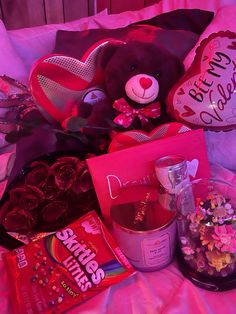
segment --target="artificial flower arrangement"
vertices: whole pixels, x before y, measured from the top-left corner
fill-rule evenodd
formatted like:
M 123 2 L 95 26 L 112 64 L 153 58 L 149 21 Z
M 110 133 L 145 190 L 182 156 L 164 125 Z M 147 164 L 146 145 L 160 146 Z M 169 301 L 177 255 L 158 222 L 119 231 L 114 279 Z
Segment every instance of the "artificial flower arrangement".
M 217 277 L 225 277 L 235 272 L 236 270 L 236 227 L 235 223 L 236 219 L 236 208 L 231 203 L 230 199 L 215 191 L 209 193 L 205 199 L 196 198 L 196 206 L 195 211 L 187 214 L 184 220 L 186 225 L 184 227 L 186 234 L 181 233 L 180 242 L 181 250 L 185 260 L 190 267 L 203 275 Z

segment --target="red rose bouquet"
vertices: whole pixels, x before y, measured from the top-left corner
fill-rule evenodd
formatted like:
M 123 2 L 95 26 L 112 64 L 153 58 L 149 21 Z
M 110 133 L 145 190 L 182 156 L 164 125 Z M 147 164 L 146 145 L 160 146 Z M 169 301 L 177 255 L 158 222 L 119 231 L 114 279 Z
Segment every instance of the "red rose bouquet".
M 49 123 L 41 114 L 28 88 L 19 82 L 6 76 L 0 76 L 0 111 L 3 115 L 0 124 L 0 134 L 5 138 L 4 147 L 0 145 L 0 149 L 11 147 L 15 147 L 16 157 L 13 168 L 5 179 L 4 193 L 0 205 L 0 223 L 7 232 L 14 232 L 26 235 L 37 234 L 42 231 L 54 231 L 63 227 L 90 210 L 100 211 L 90 175 L 85 160 L 89 154 L 94 156 L 103 152 L 107 148 L 103 144 L 102 140 L 97 142 L 85 136 L 80 128 L 76 131 L 63 130 L 58 124 Z M 83 126 L 84 121 L 80 121 L 79 127 Z
M 94 191 L 92 181 L 85 161 L 80 160 L 78 157 L 72 156 L 53 157 L 49 155 L 50 158 L 46 158 L 40 159 L 29 164 L 13 182 L 6 193 L 0 213 L 0 220 L 2 224 L 7 231 L 26 233 L 34 231 L 53 231 L 64 226 L 92 209 L 99 211 L 96 195 Z

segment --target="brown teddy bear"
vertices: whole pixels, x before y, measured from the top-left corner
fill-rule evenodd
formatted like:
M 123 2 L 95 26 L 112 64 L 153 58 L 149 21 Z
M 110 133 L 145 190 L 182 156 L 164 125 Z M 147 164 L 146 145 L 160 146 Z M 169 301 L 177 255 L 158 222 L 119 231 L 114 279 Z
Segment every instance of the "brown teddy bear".
M 165 99 L 173 84 L 181 77 L 184 72 L 182 61 L 164 48 L 153 44 L 135 41 L 131 41 L 127 43 L 107 46 L 103 51 L 98 59 L 100 65 L 104 72 L 104 78 L 105 90 L 111 101 L 113 108 L 113 122 L 124 130 L 132 128 L 149 131 L 161 123 L 166 122 L 168 118 L 165 109 Z

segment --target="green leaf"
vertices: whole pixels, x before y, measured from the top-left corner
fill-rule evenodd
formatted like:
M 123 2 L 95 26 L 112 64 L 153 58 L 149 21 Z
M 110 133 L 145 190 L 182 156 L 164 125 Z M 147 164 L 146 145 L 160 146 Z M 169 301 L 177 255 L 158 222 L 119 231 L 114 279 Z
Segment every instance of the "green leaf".
M 67 130 L 73 132 L 77 132 L 81 131 L 82 128 L 86 126 L 87 120 L 83 118 L 77 116 L 73 116 L 71 117 L 67 120 L 66 127 Z
M 28 130 L 22 130 L 18 131 L 13 131 L 7 134 L 6 133 L 5 139 L 7 142 L 12 144 L 15 143 L 23 137 L 26 136 L 33 135 L 31 134 L 33 133 Z

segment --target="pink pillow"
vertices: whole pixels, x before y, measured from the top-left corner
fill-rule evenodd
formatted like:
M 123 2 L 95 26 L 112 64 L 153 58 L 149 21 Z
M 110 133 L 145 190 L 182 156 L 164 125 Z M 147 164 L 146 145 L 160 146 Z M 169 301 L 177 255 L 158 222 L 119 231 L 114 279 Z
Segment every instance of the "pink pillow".
M 9 37 L 14 47 L 18 54 L 21 58 L 25 65 L 29 74 L 29 72 L 34 62 L 43 56 L 52 52 L 55 44 L 56 33 L 58 29 L 69 30 L 84 30 L 97 27 L 96 20 L 99 17 L 103 17 L 107 15 L 107 10 L 105 10 L 96 15 L 83 18 L 73 21 L 65 23 L 57 24 L 52 24 L 34 27 L 8 31 Z
M 27 71 L 24 65 L 24 64 L 12 45 L 3 22 L 0 19 L 0 75 L 4 75 L 5 74 L 18 80 L 25 83 L 27 80 L 27 75 L 28 77 Z
M 216 14 L 213 20 L 202 34 L 194 48 L 190 51 L 186 58 L 185 57 L 184 63 L 186 70 L 190 67 L 193 61 L 196 54 L 196 50 L 198 46 L 199 46 L 203 39 L 207 38 L 210 34 L 215 33 L 219 31 L 225 31 L 229 30 L 232 32 L 236 32 L 236 25 L 235 21 L 236 11 L 236 3 L 235 1 L 235 5 L 226 6 L 219 9 Z

